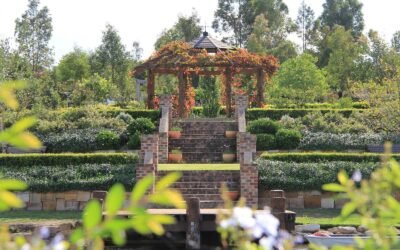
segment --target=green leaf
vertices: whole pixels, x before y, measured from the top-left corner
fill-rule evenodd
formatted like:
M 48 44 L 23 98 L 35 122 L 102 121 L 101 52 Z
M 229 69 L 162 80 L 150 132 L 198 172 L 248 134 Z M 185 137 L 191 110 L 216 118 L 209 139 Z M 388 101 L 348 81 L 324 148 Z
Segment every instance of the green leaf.
M 141 198 L 142 199 L 146 192 L 151 186 L 153 183 L 153 182 L 154 179 L 152 175 L 147 175 L 138 182 L 137 183 L 133 189 L 130 199 L 133 204 L 138 202 Z
M 73 244 L 77 244 L 79 241 L 83 240 L 84 236 L 84 233 L 82 229 L 81 228 L 77 228 L 79 229 L 74 230 L 70 236 L 70 240 Z
M 102 216 L 101 206 L 98 200 L 91 200 L 86 206 L 83 215 L 83 225 L 86 230 L 91 230 L 101 222 Z
M 346 217 L 350 215 L 352 213 L 357 209 L 357 204 L 352 202 L 350 202 L 346 203 L 343 207 L 341 212 L 341 216 Z
M 333 183 L 329 183 L 331 184 L 324 184 L 322 187 L 322 189 L 326 191 L 337 192 L 345 192 L 346 190 L 347 189 L 343 186 L 339 184 Z
M 0 189 L 16 191 L 24 190 L 27 189 L 27 184 L 24 182 L 19 180 L 11 179 L 0 179 Z
M 347 183 L 348 179 L 349 179 L 346 173 L 347 172 L 341 171 L 340 171 L 338 175 L 338 179 L 340 183 L 340 184 L 345 185 L 343 184 Z
M 116 184 L 111 187 L 111 188 L 108 193 L 105 200 L 105 209 L 107 213 L 107 216 L 111 217 L 114 216 L 123 205 L 125 198 L 125 190 L 123 185 L 121 184 Z
M 125 245 L 126 241 L 126 235 L 124 230 L 113 230 L 111 233 L 112 240 L 114 244 L 118 246 L 122 246 Z
M 6 206 L 4 207 L 17 208 L 21 208 L 25 205 L 23 201 L 17 197 L 14 193 L 4 190 L 0 190 L 0 203 L 5 203 Z
M 180 179 L 182 174 L 178 172 L 174 172 L 165 176 L 157 182 L 155 186 L 155 190 L 157 191 L 165 189 L 169 187 L 178 180 Z
M 184 200 L 180 192 L 176 190 L 170 189 L 160 192 L 149 195 L 148 199 L 149 199 L 150 202 L 161 205 L 165 205 L 169 206 L 169 205 L 173 206 L 177 208 L 182 208 L 182 209 L 186 208 L 186 205 Z

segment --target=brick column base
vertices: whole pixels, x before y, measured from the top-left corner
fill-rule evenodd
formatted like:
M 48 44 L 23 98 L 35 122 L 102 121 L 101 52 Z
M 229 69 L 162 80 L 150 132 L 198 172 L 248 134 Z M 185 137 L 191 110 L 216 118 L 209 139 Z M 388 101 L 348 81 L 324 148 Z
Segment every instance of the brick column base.
M 241 197 L 245 198 L 246 200 L 246 205 L 257 208 L 258 206 L 258 169 L 256 164 L 244 164 L 243 160 L 241 160 L 240 169 L 240 185 Z

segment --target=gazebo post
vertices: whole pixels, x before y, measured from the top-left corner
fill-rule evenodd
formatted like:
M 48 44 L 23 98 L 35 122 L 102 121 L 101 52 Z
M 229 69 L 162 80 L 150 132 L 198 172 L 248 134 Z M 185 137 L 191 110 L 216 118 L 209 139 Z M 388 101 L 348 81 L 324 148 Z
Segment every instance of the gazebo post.
M 232 112 L 231 113 L 232 105 L 231 101 L 232 91 L 232 86 L 233 78 L 232 71 L 228 66 L 225 71 L 225 90 L 226 108 L 226 113 L 228 117 L 230 117 Z
M 186 117 L 185 105 L 187 82 L 187 76 L 183 71 L 179 71 L 178 76 L 179 83 L 178 88 L 178 113 L 179 117 Z
M 147 107 L 150 109 L 154 109 L 155 107 L 155 101 L 154 103 L 155 95 L 155 78 L 154 73 L 150 68 L 148 71 L 147 88 Z
M 257 107 L 262 108 L 264 104 L 264 98 L 265 80 L 265 73 L 262 69 L 258 69 L 256 73 L 257 83 L 257 90 L 256 99 Z

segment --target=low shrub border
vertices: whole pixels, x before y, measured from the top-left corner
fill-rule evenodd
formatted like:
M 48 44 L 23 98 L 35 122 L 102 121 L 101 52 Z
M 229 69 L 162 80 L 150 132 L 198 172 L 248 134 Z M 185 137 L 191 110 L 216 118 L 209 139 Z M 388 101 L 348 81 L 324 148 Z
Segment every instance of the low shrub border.
M 103 191 L 109 190 L 114 183 L 122 183 L 128 190 L 132 189 L 135 183 L 135 170 L 134 163 L 116 164 L 105 163 L 97 164 L 92 163 L 90 164 L 82 164 L 76 165 L 72 164 L 68 164 L 45 166 L 41 165 L 5 166 L 0 163 L 0 173 L 6 178 L 11 178 L 21 180 L 27 183 L 29 191 L 44 193 L 47 192 L 59 192 L 77 190 L 84 191 L 105 190 Z
M 69 165 L 94 164 L 133 164 L 137 163 L 139 157 L 135 154 L 121 153 L 97 153 L 89 154 L 67 153 L 62 154 L 10 154 L 0 155 L 0 166 L 9 166 L 13 167 L 24 166 L 53 166 L 58 165 L 67 167 Z
M 259 183 L 262 188 L 268 190 L 281 189 L 285 191 L 300 191 L 321 190 L 322 185 L 324 184 L 337 182 L 337 175 L 340 170 L 345 170 L 350 177 L 356 169 L 360 170 L 363 178 L 369 178 L 370 174 L 377 168 L 379 167 L 380 163 L 376 162 L 361 162 L 341 161 L 319 162 L 301 162 L 303 163 L 287 161 L 289 162 L 264 160 L 258 160 L 259 174 Z
M 341 114 L 345 117 L 349 117 L 353 112 L 362 112 L 366 109 L 275 109 L 255 108 L 251 108 L 246 111 L 246 119 L 251 121 L 252 120 L 256 120 L 262 118 L 269 118 L 275 120 L 280 120 L 282 116 L 287 115 L 293 118 L 303 117 L 310 113 L 314 113 L 319 112 L 323 113 L 333 112 L 337 112 Z
M 270 153 L 266 152 L 261 154 L 260 159 L 275 161 L 294 162 L 300 163 L 305 162 L 324 162 L 337 161 L 360 162 L 379 162 L 383 154 L 373 153 L 331 153 L 317 152 L 295 153 Z M 392 158 L 393 157 L 399 160 L 400 158 L 400 154 L 392 154 Z

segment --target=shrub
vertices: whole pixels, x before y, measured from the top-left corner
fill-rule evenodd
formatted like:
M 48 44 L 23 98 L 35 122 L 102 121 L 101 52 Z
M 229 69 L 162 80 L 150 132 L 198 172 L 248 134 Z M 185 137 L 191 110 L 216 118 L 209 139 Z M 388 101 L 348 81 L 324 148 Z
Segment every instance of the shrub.
M 134 133 L 145 134 L 150 134 L 154 132 L 155 132 L 156 128 L 154 124 L 150 119 L 146 118 L 136 118 L 138 119 L 134 119 L 128 126 L 126 130 L 129 136 L 132 135 L 136 134 Z
M 266 160 L 258 160 L 259 176 L 259 185 L 268 190 L 279 189 L 286 191 L 300 191 L 321 190 L 322 185 L 324 184 L 337 182 L 337 175 L 340 170 L 345 170 L 350 177 L 356 169 L 361 171 L 363 178 L 368 178 L 373 171 L 379 167 L 379 162 L 366 162 L 358 163 L 338 160 L 329 162 L 306 162 L 306 163 L 274 161 Z
M 215 77 L 209 76 L 207 76 L 200 80 L 200 86 L 201 90 L 199 94 L 200 100 L 203 105 L 203 115 L 206 117 L 216 117 L 219 115 L 220 111 L 220 105 L 219 101 L 220 95 L 220 91 Z
M 140 139 L 140 135 L 139 133 L 135 133 L 129 137 L 127 144 L 128 149 L 140 149 L 141 143 Z
M 297 148 L 300 142 L 301 138 L 301 134 L 299 131 L 286 129 L 280 129 L 276 134 L 276 139 L 277 147 L 280 149 L 293 149 Z
M 115 133 L 111 131 L 102 131 L 100 132 L 99 132 L 95 139 L 96 143 L 97 144 L 99 149 L 117 149 L 119 146 L 119 136 Z
M 337 151 L 350 150 L 366 150 L 367 145 L 383 145 L 385 141 L 385 137 L 380 134 L 343 134 L 321 133 L 306 133 L 300 142 L 299 149 L 310 150 L 333 150 Z
M 133 120 L 132 116 L 124 112 L 122 112 L 118 114 L 117 118 L 123 121 L 127 124 L 130 124 Z
M 87 152 L 99 149 L 98 148 L 96 142 L 96 136 L 99 132 L 99 129 L 82 129 L 78 130 L 70 130 L 59 133 L 55 133 L 46 135 L 38 135 L 43 143 L 47 148 L 47 152 L 57 153 L 64 152 Z
M 351 114 L 366 111 L 362 109 L 278 109 L 256 108 L 251 108 L 246 111 L 246 119 L 250 121 L 256 120 L 262 118 L 268 118 L 274 120 L 280 120 L 282 116 L 287 115 L 293 118 L 303 117 L 308 114 L 311 113 L 321 112 L 323 114 L 329 112 L 337 112 L 345 117 L 349 117 Z
M 260 119 L 253 121 L 249 122 L 247 129 L 248 131 L 249 132 L 253 134 L 272 134 L 272 135 L 276 133 L 280 127 L 280 124 L 277 122 L 270 119 Z
M 276 147 L 276 140 L 274 135 L 268 134 L 257 134 L 257 145 L 256 143 L 257 150 L 268 150 L 275 149 Z
M 362 162 L 379 162 L 383 154 L 373 153 L 336 153 L 328 152 L 330 153 L 322 152 L 308 152 L 306 153 L 265 153 L 261 155 L 260 159 L 271 160 L 275 161 L 296 162 L 320 162 L 339 161 Z M 392 154 L 391 156 L 396 159 L 400 159 L 400 154 Z
M 100 163 L 86 163 L 77 165 L 68 163 L 61 163 L 61 162 L 56 165 L 51 165 L 47 166 L 38 164 L 34 165 L 6 166 L 0 163 L 0 172 L 7 178 L 11 178 L 21 180 L 27 183 L 30 191 L 39 192 L 58 192 L 74 190 L 108 190 L 114 183 L 121 183 L 129 190 L 135 185 L 135 171 L 134 162 L 122 164 Z
M 93 164 L 98 164 L 105 163 L 114 165 L 123 164 L 134 164 L 138 161 L 138 157 L 136 154 L 118 153 L 94 153 L 88 154 L 66 153 L 61 154 L 8 154 L 0 155 L 0 165 L 3 166 L 17 167 L 22 166 L 35 166 L 33 165 L 48 166 L 58 165 L 63 166 L 70 165 Z

